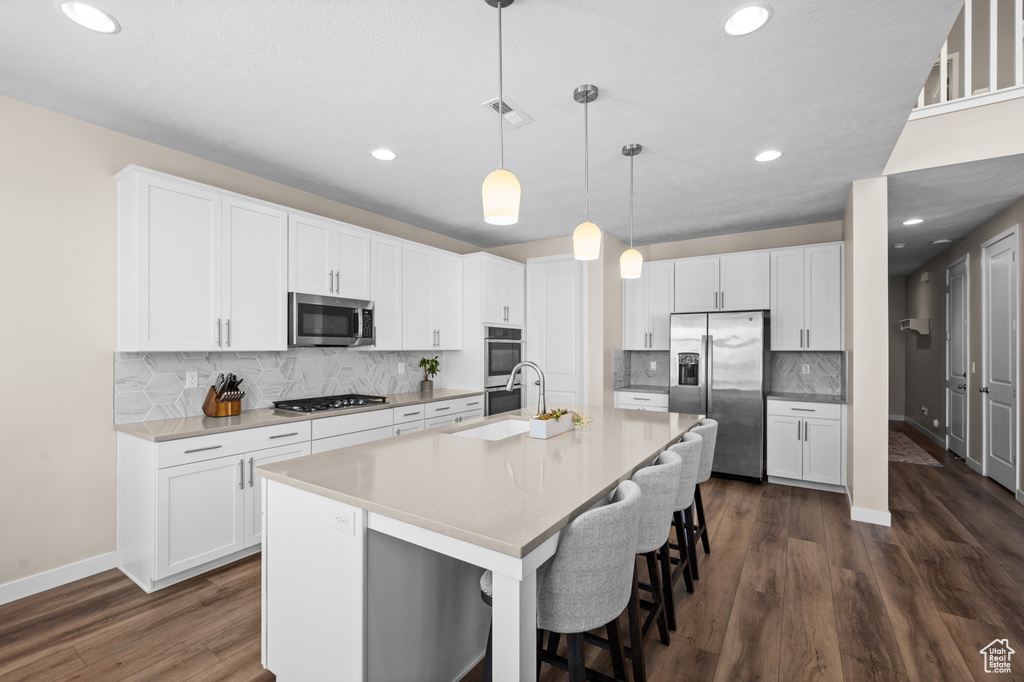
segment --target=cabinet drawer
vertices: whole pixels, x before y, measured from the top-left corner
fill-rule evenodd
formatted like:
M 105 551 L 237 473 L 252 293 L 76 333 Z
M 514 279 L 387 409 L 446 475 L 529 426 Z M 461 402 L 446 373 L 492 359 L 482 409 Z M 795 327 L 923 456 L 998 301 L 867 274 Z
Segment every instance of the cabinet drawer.
M 312 429 L 312 440 L 342 435 L 384 427 L 389 427 L 393 425 L 393 409 L 381 409 L 372 411 L 313 420 Z
M 626 391 L 616 391 L 615 395 L 616 407 L 626 407 L 667 408 L 668 406 L 668 394 L 662 394 Z
M 424 430 L 424 422 L 421 418 L 421 420 L 402 423 L 394 425 L 394 436 L 399 436 L 422 431 Z
M 461 400 L 444 400 L 425 404 L 425 417 L 428 419 L 435 417 L 451 415 L 463 410 L 461 404 Z
M 483 411 L 484 399 L 483 395 L 478 395 L 452 401 L 455 405 L 455 411 L 460 412 L 466 412 L 479 410 Z
M 442 413 L 442 415 L 430 418 L 424 420 L 425 429 L 431 429 L 456 423 L 456 415 L 453 414 L 449 415 Z
M 366 443 L 394 436 L 394 426 L 388 426 L 330 437 L 312 441 L 312 453 L 316 454 L 340 448 Z
M 409 405 L 394 408 L 394 425 L 402 424 L 423 419 L 426 411 L 425 404 L 418 404 L 414 405 Z
M 484 416 L 484 412 L 483 408 L 474 408 L 467 411 L 463 412 L 458 415 L 460 418 L 459 422 L 464 422 L 468 421 L 472 419 L 480 418 Z
M 841 418 L 841 411 L 842 405 L 838 404 L 823 403 L 797 402 L 767 399 L 767 414 L 777 416 L 787 416 L 803 418 L 812 418 L 838 420 Z
M 310 439 L 311 429 L 309 421 L 296 421 L 276 425 L 164 442 L 159 443 L 157 449 L 157 468 L 163 468 L 196 462 L 274 447 L 302 442 Z

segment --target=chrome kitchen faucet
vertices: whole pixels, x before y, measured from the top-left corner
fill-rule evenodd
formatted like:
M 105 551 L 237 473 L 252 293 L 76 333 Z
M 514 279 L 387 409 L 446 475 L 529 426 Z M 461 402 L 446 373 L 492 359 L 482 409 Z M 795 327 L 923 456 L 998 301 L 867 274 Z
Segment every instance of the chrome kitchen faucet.
M 539 377 L 539 391 L 538 414 L 543 414 L 547 412 L 546 406 L 545 389 L 545 377 L 543 372 L 537 364 L 531 361 L 521 361 L 511 371 L 510 376 L 506 385 L 506 391 L 512 391 L 514 380 L 517 374 L 524 366 L 528 366 L 534 369 L 537 373 Z

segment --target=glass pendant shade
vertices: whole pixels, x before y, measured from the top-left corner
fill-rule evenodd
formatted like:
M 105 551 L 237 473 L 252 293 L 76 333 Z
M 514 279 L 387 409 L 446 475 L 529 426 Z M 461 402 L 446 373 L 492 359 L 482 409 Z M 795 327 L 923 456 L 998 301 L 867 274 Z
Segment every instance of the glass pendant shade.
M 490 173 L 485 179 L 482 186 L 482 197 L 485 222 L 496 225 L 510 225 L 518 222 L 521 193 L 521 186 L 515 175 L 506 169 L 499 169 Z
M 630 248 L 621 255 L 620 260 L 620 278 L 627 279 L 637 278 L 641 277 L 643 260 L 642 256 L 637 250 Z
M 599 258 L 601 242 L 601 232 L 597 225 L 588 221 L 582 223 L 575 228 L 573 235 L 574 258 L 578 260 L 594 260 Z

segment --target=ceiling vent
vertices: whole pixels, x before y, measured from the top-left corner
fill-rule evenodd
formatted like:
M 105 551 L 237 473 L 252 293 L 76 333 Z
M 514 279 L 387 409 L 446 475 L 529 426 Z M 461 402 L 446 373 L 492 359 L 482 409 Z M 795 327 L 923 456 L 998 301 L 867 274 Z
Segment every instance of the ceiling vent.
M 502 106 L 502 112 L 505 122 L 514 127 L 520 127 L 533 121 L 533 119 L 527 115 L 513 102 L 505 97 Z M 490 109 L 496 113 L 498 112 L 498 98 L 494 98 L 483 103 L 483 106 Z

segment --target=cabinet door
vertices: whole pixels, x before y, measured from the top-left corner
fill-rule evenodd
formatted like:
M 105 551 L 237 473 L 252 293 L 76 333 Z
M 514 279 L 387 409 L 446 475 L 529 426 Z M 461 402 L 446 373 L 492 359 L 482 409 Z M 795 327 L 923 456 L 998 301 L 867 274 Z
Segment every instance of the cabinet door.
M 767 420 L 767 475 L 800 480 L 803 476 L 802 441 L 802 429 L 801 420 L 795 417 L 769 416 Z
M 434 257 L 434 281 L 436 286 L 435 293 L 436 328 L 438 332 L 438 348 L 444 350 L 461 350 L 463 345 L 462 322 L 463 293 L 462 260 L 458 255 L 438 252 Z
M 623 350 L 646 350 L 648 346 L 648 331 L 646 310 L 645 279 L 641 278 L 627 279 L 622 280 L 623 292 Z
M 653 350 L 669 351 L 670 342 L 670 316 L 673 312 L 674 286 L 674 262 L 657 262 L 644 265 L 644 274 L 642 278 L 646 283 L 646 291 L 648 328 L 651 333 L 649 348 Z
M 371 279 L 370 300 L 374 302 L 375 334 L 375 350 L 398 350 L 402 348 L 402 245 L 399 241 L 374 235 L 371 239 Z
M 335 223 L 333 231 L 333 239 L 335 276 L 334 295 L 357 300 L 368 300 L 370 289 L 370 232 L 347 224 Z
M 812 419 L 804 419 L 803 480 L 836 485 L 841 485 L 842 476 L 841 467 L 841 430 L 839 421 Z
M 375 441 L 392 437 L 394 433 L 393 426 L 382 427 L 324 438 L 312 441 L 311 447 L 312 453 L 316 454 L 332 450 Z
M 222 313 L 224 320 L 223 349 L 251 351 L 287 350 L 286 316 L 287 310 L 287 213 L 256 203 L 233 198 L 225 198 L 223 216 L 223 300 Z
M 403 266 L 402 289 L 402 342 L 404 350 L 428 350 L 436 348 L 436 331 L 434 311 L 436 283 L 433 278 L 433 254 L 424 248 L 404 244 L 402 259 Z
M 262 487 L 259 477 L 255 475 L 254 468 L 276 462 L 283 461 L 311 454 L 310 442 L 271 448 L 251 453 L 245 457 L 245 515 L 244 546 L 248 547 L 262 543 Z
M 505 316 L 505 307 L 503 287 L 503 264 L 499 261 L 484 259 L 482 263 L 483 293 L 483 320 L 485 324 L 497 325 L 506 323 Z
M 289 218 L 289 291 L 318 295 L 335 296 L 333 238 L 333 226 L 331 221 L 321 220 L 306 216 L 291 214 Z
M 218 331 L 222 301 L 222 272 L 221 195 L 203 188 L 167 179 L 144 176 L 139 179 L 134 237 L 136 237 L 137 281 L 121 283 L 121 287 L 137 287 L 137 347 L 130 350 L 176 351 L 219 350 Z
M 771 252 L 771 350 L 801 350 L 803 346 L 804 313 L 805 257 L 804 250 L 800 248 L 777 250 Z
M 454 424 L 456 423 L 457 415 L 450 415 L 448 416 L 442 416 L 430 418 L 424 420 L 425 429 L 431 429 Z
M 406 435 L 412 433 L 424 431 L 424 422 L 421 418 L 420 420 L 398 424 L 393 427 L 394 436 Z
M 244 529 L 243 456 L 232 456 L 157 470 L 156 578 L 160 579 L 244 549 Z
M 468 421 L 472 419 L 480 418 L 484 416 L 484 410 L 481 408 L 470 410 L 471 411 L 464 412 L 458 415 L 459 423 Z
M 805 348 L 812 350 L 843 350 L 842 326 L 844 305 L 842 287 L 843 262 L 840 243 L 806 247 L 805 328 L 809 338 L 805 340 Z
M 720 292 L 719 309 L 724 310 L 758 310 L 769 309 L 770 301 L 769 252 L 750 252 L 722 256 L 720 260 Z
M 525 321 L 525 265 L 506 263 L 503 267 L 503 289 L 504 304 L 507 309 L 507 324 L 522 326 Z
M 714 311 L 718 309 L 719 258 L 715 257 L 682 259 L 675 262 L 675 281 L 674 312 L 681 313 Z

